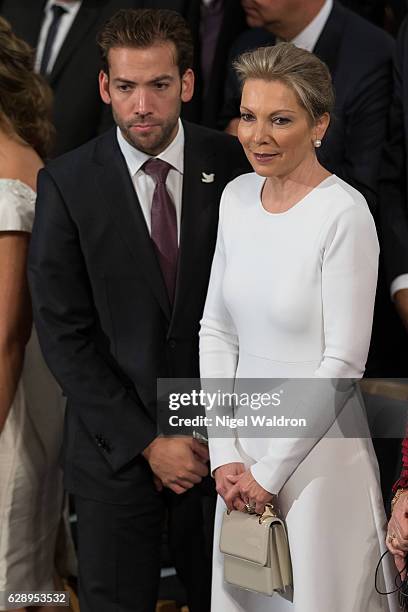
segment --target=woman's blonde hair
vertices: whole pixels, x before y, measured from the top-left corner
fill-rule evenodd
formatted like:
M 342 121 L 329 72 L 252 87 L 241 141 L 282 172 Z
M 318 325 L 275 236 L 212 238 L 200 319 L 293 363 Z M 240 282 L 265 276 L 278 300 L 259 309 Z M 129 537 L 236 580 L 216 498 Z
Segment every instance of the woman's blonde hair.
M 233 64 L 235 70 L 242 85 L 249 79 L 259 79 L 269 81 L 279 81 L 285 84 L 293 90 L 297 96 L 300 103 L 314 121 L 324 114 L 332 111 L 334 104 L 334 94 L 330 72 L 326 65 L 312 53 L 299 48 L 290 43 L 279 43 L 273 46 L 259 48 L 241 55 Z
M 34 50 L 25 42 L 16 36 L 8 22 L 0 16 L 0 116 L 3 115 L 3 120 L 6 128 L 11 127 L 17 135 L 34 148 L 42 158 L 46 158 L 53 142 L 54 130 L 51 120 L 52 98 L 52 92 L 45 80 L 34 72 Z

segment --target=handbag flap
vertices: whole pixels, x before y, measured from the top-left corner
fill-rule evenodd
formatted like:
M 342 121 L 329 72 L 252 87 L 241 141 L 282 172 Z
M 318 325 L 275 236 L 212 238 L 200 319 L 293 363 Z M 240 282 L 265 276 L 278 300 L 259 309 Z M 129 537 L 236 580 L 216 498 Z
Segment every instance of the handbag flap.
M 225 554 L 249 561 L 264 566 L 268 563 L 268 549 L 271 524 L 275 522 L 282 524 L 282 521 L 278 518 L 265 521 L 260 525 L 258 515 L 250 515 L 237 511 L 232 511 L 229 515 L 225 512 L 224 514 L 220 537 L 220 551 Z

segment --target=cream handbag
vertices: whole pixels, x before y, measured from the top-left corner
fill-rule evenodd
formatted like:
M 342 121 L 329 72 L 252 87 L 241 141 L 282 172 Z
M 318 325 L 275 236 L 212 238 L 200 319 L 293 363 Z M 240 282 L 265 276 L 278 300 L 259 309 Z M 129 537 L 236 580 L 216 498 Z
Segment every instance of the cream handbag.
M 275 591 L 283 593 L 288 587 L 292 586 L 292 572 L 288 540 L 284 521 L 278 517 L 271 504 L 266 504 L 264 513 L 260 516 L 256 514 L 247 514 L 237 511 L 224 514 L 220 538 L 220 549 L 224 556 L 224 578 L 226 582 L 239 587 L 271 596 Z

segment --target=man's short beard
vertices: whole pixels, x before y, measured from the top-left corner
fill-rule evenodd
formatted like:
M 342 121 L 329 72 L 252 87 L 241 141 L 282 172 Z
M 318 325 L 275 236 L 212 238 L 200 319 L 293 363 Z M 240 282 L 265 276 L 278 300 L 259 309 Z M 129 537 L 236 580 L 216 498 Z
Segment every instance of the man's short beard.
M 155 140 L 151 141 L 147 147 L 147 142 L 144 142 L 143 136 L 137 136 L 130 129 L 133 123 L 122 123 L 112 109 L 113 118 L 120 129 L 126 141 L 135 148 L 149 155 L 157 155 L 165 149 L 169 145 L 178 122 L 178 115 L 174 117 L 174 121 L 169 120 L 165 123 L 159 125 L 159 131 Z

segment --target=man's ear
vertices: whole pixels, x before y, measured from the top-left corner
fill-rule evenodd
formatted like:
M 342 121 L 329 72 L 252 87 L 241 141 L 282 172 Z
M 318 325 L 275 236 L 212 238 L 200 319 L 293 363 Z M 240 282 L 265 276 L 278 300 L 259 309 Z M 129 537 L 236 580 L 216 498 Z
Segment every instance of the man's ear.
M 99 83 L 99 87 L 100 95 L 102 99 L 105 104 L 109 104 L 111 103 L 111 99 L 109 91 L 109 75 L 102 70 L 99 73 L 99 78 L 98 76 Z
M 192 99 L 194 91 L 194 84 L 195 78 L 193 70 L 189 68 L 186 70 L 181 78 L 181 100 L 184 102 L 188 102 Z

